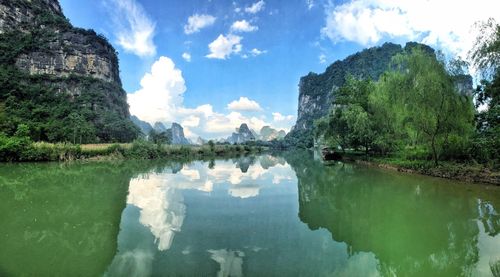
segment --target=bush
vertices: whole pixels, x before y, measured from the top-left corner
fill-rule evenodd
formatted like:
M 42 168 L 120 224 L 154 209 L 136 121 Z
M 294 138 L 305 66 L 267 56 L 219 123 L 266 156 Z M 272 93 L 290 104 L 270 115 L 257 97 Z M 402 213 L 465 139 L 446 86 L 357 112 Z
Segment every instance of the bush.
M 139 159 L 155 159 L 159 157 L 160 155 L 161 150 L 161 146 L 142 140 L 135 140 L 132 144 L 132 145 L 129 149 L 125 151 L 125 156 L 130 158 Z
M 0 133 L 0 161 L 5 161 L 9 162 L 14 161 L 22 161 L 23 152 L 31 143 L 29 139 L 25 137 L 19 138 L 21 137 L 8 137 Z

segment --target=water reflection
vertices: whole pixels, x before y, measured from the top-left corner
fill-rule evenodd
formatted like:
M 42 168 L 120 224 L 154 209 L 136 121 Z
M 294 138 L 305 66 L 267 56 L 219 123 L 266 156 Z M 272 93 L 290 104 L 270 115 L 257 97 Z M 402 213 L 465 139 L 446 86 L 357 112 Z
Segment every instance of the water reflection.
M 243 263 L 243 259 L 245 256 L 244 252 L 240 251 L 235 251 L 223 249 L 218 250 L 207 250 L 211 255 L 211 259 L 219 263 L 220 267 L 219 271 L 217 273 L 217 277 L 226 277 L 231 276 L 238 277 L 243 276 L 242 269 Z
M 184 194 L 195 191 L 205 193 L 205 197 L 209 197 L 215 189 L 225 190 L 228 196 L 238 199 L 247 199 L 257 197 L 263 188 L 270 185 L 277 185 L 286 180 L 290 181 L 293 177 L 293 173 L 283 158 L 266 155 L 258 157 L 244 157 L 226 161 L 194 162 L 178 166 L 161 169 L 145 174 L 141 174 L 130 180 L 127 204 L 122 216 L 121 229 L 118 239 L 118 252 L 105 275 L 112 276 L 120 276 L 125 273 L 137 276 L 148 276 L 153 274 L 153 259 L 171 248 L 176 235 L 182 231 L 184 221 L 189 213 L 184 200 Z M 215 250 L 206 250 L 212 260 L 219 264 L 218 276 L 242 276 L 243 252 L 223 249 Z M 181 252 L 183 256 L 189 256 L 193 251 L 190 246 L 186 246 Z M 252 249 L 260 249 L 258 246 Z
M 498 276 L 500 272 L 500 188 L 461 184 L 439 179 L 407 175 L 346 164 L 325 167 L 307 152 L 285 154 L 284 158 L 267 155 L 229 160 L 216 160 L 185 163 L 173 162 L 162 163 L 136 162 L 61 165 L 57 164 L 33 165 L 0 165 L 0 276 L 189 276 L 421 276 Z
M 497 259 L 500 249 L 498 236 L 500 217 L 494 207 L 500 206 L 498 189 L 492 189 L 491 193 L 485 187 L 477 186 L 457 185 L 452 182 L 439 179 L 404 175 L 345 164 L 325 168 L 311 159 L 305 162 L 303 158 L 292 156 L 287 161 L 293 166 L 298 178 L 300 210 L 299 216 L 311 229 L 326 228 L 331 234 L 333 240 L 347 243 L 348 253 L 352 258 L 360 253 L 373 253 L 379 261 L 378 270 L 381 275 L 429 276 L 433 275 L 446 276 L 491 276 L 490 261 Z

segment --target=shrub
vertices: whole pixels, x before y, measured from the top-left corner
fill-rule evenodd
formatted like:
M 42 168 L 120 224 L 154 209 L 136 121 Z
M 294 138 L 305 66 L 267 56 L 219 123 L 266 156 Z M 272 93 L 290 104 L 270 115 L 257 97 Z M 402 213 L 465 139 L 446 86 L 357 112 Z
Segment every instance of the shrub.
M 154 159 L 160 157 L 161 147 L 152 143 L 142 140 L 135 140 L 132 144 L 132 145 L 129 150 L 124 151 L 126 157 L 138 159 Z

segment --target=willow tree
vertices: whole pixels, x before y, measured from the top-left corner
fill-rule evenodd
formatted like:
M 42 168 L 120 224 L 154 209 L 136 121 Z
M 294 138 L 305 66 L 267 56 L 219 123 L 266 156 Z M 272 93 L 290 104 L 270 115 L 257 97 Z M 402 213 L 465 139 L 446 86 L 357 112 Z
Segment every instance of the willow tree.
M 456 90 L 452 77 L 448 73 L 443 63 L 439 62 L 432 53 L 425 52 L 418 48 L 414 48 L 410 53 L 399 55 L 394 58 L 393 71 L 385 75 L 379 82 L 379 95 L 374 96 L 375 100 L 379 97 L 384 97 L 386 108 L 390 110 L 391 120 L 397 124 L 397 128 L 404 129 L 408 139 L 407 143 L 420 143 L 428 146 L 432 158 L 437 166 L 443 147 L 450 142 L 450 137 L 466 139 L 473 127 L 473 108 L 471 100 L 465 95 L 460 95 Z

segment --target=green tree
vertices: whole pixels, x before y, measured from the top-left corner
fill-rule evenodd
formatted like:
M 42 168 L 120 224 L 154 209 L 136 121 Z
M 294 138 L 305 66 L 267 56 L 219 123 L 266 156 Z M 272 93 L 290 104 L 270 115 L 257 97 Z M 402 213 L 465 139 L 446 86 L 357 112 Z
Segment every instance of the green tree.
M 334 146 L 339 146 L 344 152 L 346 148 L 351 147 L 357 148 L 361 146 L 365 148 L 367 154 L 373 142 L 375 132 L 373 129 L 372 116 L 372 112 L 369 105 L 369 95 L 374 89 L 374 85 L 372 81 L 366 80 L 359 80 L 349 75 L 346 80 L 345 85 L 340 88 L 335 92 L 336 96 L 332 104 L 332 108 L 327 116 L 320 119 L 315 122 L 315 129 L 314 133 L 315 137 L 321 139 L 328 144 Z
M 448 73 L 444 65 L 437 60 L 435 56 L 416 48 L 411 53 L 395 56 L 395 71 L 381 79 L 381 86 L 385 89 L 392 106 L 393 120 L 399 123 L 401 128 L 407 128 L 409 143 L 425 143 L 429 148 L 436 166 L 443 149 L 450 141 L 450 136 L 457 134 L 464 139 L 468 138 L 472 129 L 473 109 L 471 100 L 466 96 L 457 94 L 452 78 Z
M 487 21 L 478 23 L 479 30 L 474 47 L 470 54 L 473 64 L 480 72 L 483 78 L 475 93 L 476 106 L 479 110 L 476 115 L 477 134 L 474 140 L 474 156 L 480 160 L 493 162 L 497 167 L 500 154 L 500 140 L 499 136 L 500 132 L 500 66 L 500 26 L 493 18 Z
M 164 144 L 169 144 L 171 143 L 171 139 L 170 138 L 167 134 L 166 132 L 157 132 L 156 130 L 152 129 L 149 133 L 148 137 L 149 141 L 159 145 Z
M 209 140 L 208 142 L 210 149 L 211 152 L 214 152 L 215 150 L 215 142 L 214 144 L 213 140 Z

